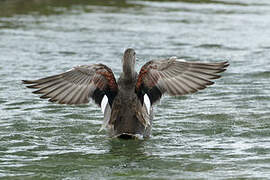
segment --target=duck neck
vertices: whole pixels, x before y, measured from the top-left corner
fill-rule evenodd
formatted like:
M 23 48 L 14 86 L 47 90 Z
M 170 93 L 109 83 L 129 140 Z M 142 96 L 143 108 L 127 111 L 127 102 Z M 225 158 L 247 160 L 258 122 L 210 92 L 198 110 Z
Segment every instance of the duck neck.
M 128 82 L 133 81 L 136 75 L 135 71 L 134 68 L 135 70 L 135 65 L 132 63 L 128 61 L 124 61 L 123 64 L 123 72 L 121 76 L 124 81 Z
M 123 63 L 123 76 L 122 74 L 123 79 L 128 80 L 133 80 L 135 76 L 134 65 L 125 63 Z

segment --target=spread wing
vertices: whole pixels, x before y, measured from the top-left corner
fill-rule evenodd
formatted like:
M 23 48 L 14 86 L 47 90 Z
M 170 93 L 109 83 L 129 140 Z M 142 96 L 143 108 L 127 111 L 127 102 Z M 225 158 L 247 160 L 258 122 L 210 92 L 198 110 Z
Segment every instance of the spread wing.
M 222 77 L 218 74 L 226 70 L 226 67 L 229 66 L 228 62 L 211 63 L 197 62 L 189 62 L 182 60 L 174 58 L 164 60 L 150 61 L 143 66 L 140 71 L 136 85 L 136 92 L 143 103 L 143 95 L 146 93 L 149 97 L 152 104 L 159 100 L 164 93 L 166 93 L 172 96 L 183 95 L 195 92 L 204 88 L 215 83 L 210 80 L 216 79 Z
M 83 65 L 77 66 L 66 72 L 56 75 L 35 80 L 23 80 L 23 84 L 31 84 L 26 87 L 38 89 L 32 93 L 38 94 L 42 94 L 41 98 L 48 99 L 52 102 L 56 102 L 62 104 L 83 104 L 89 102 L 90 96 L 95 102 L 95 103 L 101 106 L 101 102 L 105 94 L 108 98 L 109 104 L 112 105 L 112 102 L 118 90 L 118 86 L 115 79 L 114 75 L 111 69 L 106 66 L 102 64 L 94 64 L 92 65 Z

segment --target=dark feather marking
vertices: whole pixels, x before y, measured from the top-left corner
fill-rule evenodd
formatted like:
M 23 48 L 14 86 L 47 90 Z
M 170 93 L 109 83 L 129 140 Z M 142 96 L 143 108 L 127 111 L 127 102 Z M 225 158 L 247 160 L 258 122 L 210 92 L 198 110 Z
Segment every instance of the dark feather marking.
M 99 105 L 100 106 L 101 106 L 101 102 L 103 98 L 103 97 L 105 94 L 105 92 L 100 90 L 99 91 L 99 87 L 98 89 L 97 87 L 92 96 L 93 100 L 94 98 L 95 103 Z M 109 100 L 109 97 L 108 98 Z
M 147 92 L 147 94 L 149 97 L 151 104 L 152 105 L 153 104 L 161 98 L 162 94 L 162 92 L 155 86 Z

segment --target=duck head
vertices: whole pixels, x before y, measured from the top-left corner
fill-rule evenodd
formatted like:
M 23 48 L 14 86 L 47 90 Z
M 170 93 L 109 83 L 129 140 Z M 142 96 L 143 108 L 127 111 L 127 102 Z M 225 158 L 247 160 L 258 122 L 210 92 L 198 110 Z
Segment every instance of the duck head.
M 123 68 L 123 79 L 132 79 L 134 77 L 135 73 L 135 68 L 136 54 L 134 49 L 130 48 L 125 50 L 124 55 L 122 60 Z

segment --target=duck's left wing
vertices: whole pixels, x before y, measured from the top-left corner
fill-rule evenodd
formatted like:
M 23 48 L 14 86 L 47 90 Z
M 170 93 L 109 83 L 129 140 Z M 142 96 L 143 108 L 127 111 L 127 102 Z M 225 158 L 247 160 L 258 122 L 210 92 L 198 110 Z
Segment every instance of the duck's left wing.
M 148 95 L 152 105 L 153 104 L 160 99 L 163 94 L 166 93 L 172 96 L 183 95 L 196 92 L 197 91 L 205 88 L 208 86 L 214 84 L 211 80 L 216 79 L 222 77 L 218 74 L 226 70 L 226 67 L 230 65 L 226 62 L 211 63 L 187 61 L 174 58 L 162 60 L 154 60 L 147 62 L 141 69 L 137 81 L 135 90 L 137 94 L 143 103 L 143 98 L 144 94 Z
M 44 94 L 40 97 L 48 100 L 52 102 L 56 102 L 62 104 L 81 104 L 88 103 L 91 97 L 97 105 L 101 106 L 102 100 L 105 94 L 108 98 L 110 106 L 118 90 L 118 86 L 115 79 L 114 75 L 110 68 L 105 65 L 101 64 L 94 64 L 92 65 L 83 65 L 77 66 L 66 72 L 56 75 L 36 80 L 23 80 L 23 84 L 31 84 L 26 87 L 30 88 L 39 89 L 32 93 L 40 94 Z

